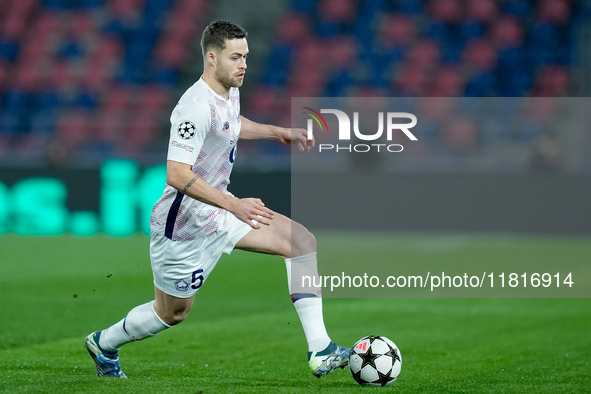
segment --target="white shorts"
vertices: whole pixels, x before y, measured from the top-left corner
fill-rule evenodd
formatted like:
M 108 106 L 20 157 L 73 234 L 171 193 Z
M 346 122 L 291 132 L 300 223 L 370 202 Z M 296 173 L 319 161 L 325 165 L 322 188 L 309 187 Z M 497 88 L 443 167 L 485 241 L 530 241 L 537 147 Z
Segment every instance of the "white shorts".
M 222 228 L 204 237 L 188 241 L 173 241 L 163 235 L 155 233 L 151 233 L 150 250 L 150 256 L 155 286 L 166 294 L 181 298 L 188 298 L 194 295 L 214 268 L 222 253 L 230 254 L 237 242 L 245 236 L 252 228 L 247 224 L 239 220 L 230 211 L 225 211 L 225 217 Z

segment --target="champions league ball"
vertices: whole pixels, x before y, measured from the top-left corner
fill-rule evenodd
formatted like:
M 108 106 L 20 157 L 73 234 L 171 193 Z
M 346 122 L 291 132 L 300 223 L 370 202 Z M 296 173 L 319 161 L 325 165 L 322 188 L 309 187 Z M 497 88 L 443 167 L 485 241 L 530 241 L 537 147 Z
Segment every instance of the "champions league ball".
M 360 384 L 366 386 L 385 386 L 394 382 L 400 373 L 402 361 L 401 354 L 398 348 L 391 340 L 383 336 L 378 336 L 372 335 L 363 338 L 356 342 L 351 351 L 349 362 L 349 367 L 354 379 Z

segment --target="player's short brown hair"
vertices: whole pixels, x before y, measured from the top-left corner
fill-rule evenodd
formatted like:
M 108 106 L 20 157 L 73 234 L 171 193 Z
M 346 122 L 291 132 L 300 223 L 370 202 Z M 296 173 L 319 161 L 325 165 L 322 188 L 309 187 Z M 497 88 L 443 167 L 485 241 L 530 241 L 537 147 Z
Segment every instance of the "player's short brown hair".
M 204 58 L 206 54 L 211 48 L 217 52 L 221 52 L 225 47 L 224 42 L 226 39 L 230 40 L 234 39 L 247 38 L 248 34 L 241 26 L 231 22 L 223 20 L 219 20 L 213 22 L 207 26 L 203 32 L 201 40 L 201 47 Z

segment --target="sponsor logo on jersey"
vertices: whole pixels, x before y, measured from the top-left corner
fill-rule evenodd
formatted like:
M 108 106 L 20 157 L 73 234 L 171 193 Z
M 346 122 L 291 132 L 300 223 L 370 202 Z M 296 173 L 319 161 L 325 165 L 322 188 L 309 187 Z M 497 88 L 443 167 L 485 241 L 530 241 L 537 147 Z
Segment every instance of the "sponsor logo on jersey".
M 180 292 L 187 292 L 189 287 L 189 284 L 183 280 L 179 280 L 175 282 L 174 282 L 176 290 Z
M 237 145 L 234 145 L 231 151 L 230 150 L 229 159 L 230 163 L 234 163 L 236 156 L 236 149 Z
M 177 129 L 177 132 L 180 137 L 187 140 L 193 138 L 195 134 L 196 130 L 196 128 L 194 124 L 190 121 L 184 121 L 179 124 L 179 125 Z
M 194 150 L 194 146 L 182 143 L 180 143 L 176 141 L 172 141 L 171 143 L 171 147 L 176 148 L 182 149 L 189 152 L 193 152 Z

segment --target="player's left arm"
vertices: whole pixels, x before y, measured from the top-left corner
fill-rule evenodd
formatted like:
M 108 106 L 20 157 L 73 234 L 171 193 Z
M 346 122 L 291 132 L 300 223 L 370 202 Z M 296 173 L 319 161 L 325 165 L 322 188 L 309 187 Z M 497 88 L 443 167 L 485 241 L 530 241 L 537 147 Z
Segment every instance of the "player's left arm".
M 307 130 L 298 128 L 285 128 L 277 126 L 261 124 L 252 121 L 240 115 L 241 120 L 240 139 L 245 140 L 275 140 L 287 144 L 292 144 L 297 145 L 300 150 L 308 152 L 314 145 L 314 139 L 307 139 Z

